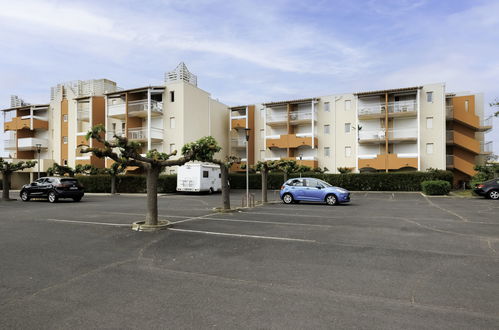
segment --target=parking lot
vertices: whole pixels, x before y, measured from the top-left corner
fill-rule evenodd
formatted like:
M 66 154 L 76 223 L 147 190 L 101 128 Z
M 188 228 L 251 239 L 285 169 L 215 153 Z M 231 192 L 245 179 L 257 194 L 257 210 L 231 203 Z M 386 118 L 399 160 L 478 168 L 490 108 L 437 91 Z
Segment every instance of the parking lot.
M 163 195 L 159 197 L 159 217 L 174 222 L 173 229 L 154 233 L 133 232 L 128 226 L 133 222 L 144 218 L 145 196 L 86 195 L 81 203 L 65 202 L 50 204 L 44 201 L 17 202 L 0 202 L 0 328 L 284 328 L 288 329 L 311 328 L 421 329 L 426 328 L 499 329 L 499 202 L 479 198 L 425 197 L 418 193 L 353 193 L 351 203 L 334 207 L 309 203 L 287 205 L 275 203 L 231 213 L 216 213 L 212 208 L 220 206 L 221 195 Z M 242 190 L 232 193 L 232 206 L 240 206 Z

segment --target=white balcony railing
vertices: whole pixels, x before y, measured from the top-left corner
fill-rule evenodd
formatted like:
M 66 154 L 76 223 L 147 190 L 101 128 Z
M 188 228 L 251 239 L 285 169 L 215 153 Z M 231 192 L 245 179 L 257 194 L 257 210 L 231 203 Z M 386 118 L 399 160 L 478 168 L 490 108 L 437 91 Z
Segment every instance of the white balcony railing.
M 36 145 L 39 144 L 41 149 L 47 149 L 48 147 L 48 140 L 44 139 L 36 138 L 22 138 L 18 139 L 18 149 L 21 150 L 37 150 L 38 146 Z
M 148 132 L 147 128 L 142 127 L 140 128 L 132 128 L 128 129 L 128 139 L 131 140 L 147 140 L 148 138 Z M 155 128 L 151 128 L 151 139 L 163 139 L 163 129 Z
M 398 153 L 397 156 L 399 158 L 417 158 L 418 156 L 418 154 L 416 153 Z
M 267 113 L 266 116 L 266 122 L 269 123 L 282 122 L 286 122 L 287 120 L 287 113 L 285 112 L 280 112 L 282 113 L 275 112 L 277 113 Z
M 389 139 L 402 139 L 417 138 L 417 129 L 415 128 L 413 129 L 392 129 L 388 130 L 388 133 Z
M 413 112 L 417 111 L 417 104 L 415 100 L 410 101 L 404 101 L 388 102 L 388 113 L 394 113 Z M 386 103 L 380 103 L 378 104 L 368 104 L 359 106 L 359 115 L 365 115 L 385 113 L 386 109 Z
M 126 111 L 126 107 L 125 103 L 119 103 L 117 104 L 108 104 L 108 109 L 107 109 L 109 117 L 110 116 L 114 116 L 125 115 Z
M 89 103 L 78 103 L 77 110 L 77 120 L 81 120 L 85 121 L 89 119 L 90 113 L 90 107 Z
M 280 135 L 269 135 L 264 138 L 268 139 L 279 139 L 280 137 Z
M 493 116 L 490 116 L 482 120 L 481 126 L 492 126 L 493 124 Z
M 120 130 L 121 131 L 110 132 L 106 132 L 106 140 L 113 140 L 115 135 L 119 136 L 120 137 L 124 137 L 125 135 L 124 131 Z
M 302 110 L 298 111 L 293 111 L 289 113 L 289 121 L 293 121 L 312 120 L 312 111 L 309 111 Z M 288 116 L 287 112 L 282 111 L 280 112 L 276 112 L 270 113 L 269 111 L 266 115 L 266 119 L 267 123 L 284 122 L 288 121 Z M 314 119 L 316 122 L 317 118 L 317 111 L 314 111 Z
M 4 149 L 9 150 L 15 149 L 17 148 L 16 141 L 15 139 L 10 139 L 8 140 L 4 140 L 3 143 Z
M 234 138 L 232 139 L 231 140 L 231 145 L 234 147 L 245 147 L 246 145 L 246 140 L 244 139 L 240 139 Z
M 128 111 L 129 113 L 140 112 L 147 112 L 148 106 L 148 102 L 147 98 L 142 100 L 128 101 Z M 151 110 L 152 112 L 161 113 L 163 112 L 163 103 L 155 100 L 151 100 Z
M 359 134 L 359 140 L 384 140 L 385 138 L 385 132 L 381 130 L 375 130 L 365 131 L 361 130 L 358 134 Z
M 488 141 L 486 142 L 481 142 L 481 150 L 486 153 L 492 153 L 493 151 L 493 141 Z
M 311 133 L 297 133 L 296 136 L 299 137 L 311 137 L 314 135 Z

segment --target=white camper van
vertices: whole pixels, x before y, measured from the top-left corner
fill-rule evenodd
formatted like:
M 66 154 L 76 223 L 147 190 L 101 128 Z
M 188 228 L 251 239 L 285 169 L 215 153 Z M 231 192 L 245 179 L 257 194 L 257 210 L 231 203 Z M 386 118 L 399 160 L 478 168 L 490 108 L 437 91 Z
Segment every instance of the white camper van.
M 200 192 L 204 191 L 212 193 L 212 192 L 221 191 L 221 173 L 219 165 L 208 163 L 187 163 L 177 169 L 177 191 L 190 192 Z

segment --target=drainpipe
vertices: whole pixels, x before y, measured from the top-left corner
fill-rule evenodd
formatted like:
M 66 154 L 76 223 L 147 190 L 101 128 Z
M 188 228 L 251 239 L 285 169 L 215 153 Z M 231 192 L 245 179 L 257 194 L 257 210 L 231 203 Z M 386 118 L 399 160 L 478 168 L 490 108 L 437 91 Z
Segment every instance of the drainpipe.
M 151 134 L 151 90 L 150 87 L 147 91 L 147 151 L 150 151 L 152 147 Z

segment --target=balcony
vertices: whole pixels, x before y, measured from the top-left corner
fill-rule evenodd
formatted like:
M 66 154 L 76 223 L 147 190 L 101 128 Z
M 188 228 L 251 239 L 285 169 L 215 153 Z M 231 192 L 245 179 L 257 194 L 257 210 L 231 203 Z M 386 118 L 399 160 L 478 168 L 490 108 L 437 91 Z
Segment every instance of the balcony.
M 417 112 L 417 103 L 414 99 L 413 101 L 404 101 L 388 102 L 388 115 L 390 118 L 395 117 L 411 117 L 416 116 Z M 385 116 L 386 110 L 386 103 L 380 103 L 378 104 L 373 104 L 359 105 L 359 109 L 358 113 L 359 119 L 373 119 L 380 118 Z
M 480 145 L 479 141 L 474 138 L 468 136 L 461 133 L 457 131 L 452 131 L 452 130 L 446 132 L 446 136 L 447 144 L 454 145 L 458 146 L 476 154 L 479 154 L 481 149 L 480 150 Z
M 446 105 L 446 119 L 453 119 L 454 115 L 454 109 L 453 105 Z
M 121 130 L 120 131 L 110 132 L 106 132 L 106 140 L 113 140 L 115 135 L 120 137 L 124 137 L 125 136 L 125 132 Z
M 32 130 L 41 129 L 48 130 L 48 121 L 43 117 L 27 115 L 28 116 L 16 117 L 12 118 L 12 120 L 4 123 L 4 131 L 13 130 L 29 129 Z
M 489 141 L 485 142 L 482 141 L 480 144 L 481 154 L 489 154 L 493 153 L 493 141 Z
M 454 168 L 454 156 L 452 155 L 448 155 L 447 153 L 446 158 L 446 166 L 449 170 L 450 169 Z
M 407 167 L 418 168 L 418 155 L 415 153 L 400 153 L 398 154 L 370 155 L 359 155 L 358 164 L 359 169 L 364 168 L 373 168 L 379 170 L 396 170 Z
M 307 166 L 313 169 L 318 167 L 318 160 L 313 156 L 304 156 L 300 161 L 300 157 L 286 157 L 282 159 L 287 160 L 294 160 L 299 165 Z
M 126 104 L 124 103 L 110 104 L 108 102 L 107 113 L 108 111 L 108 116 L 111 117 L 119 119 L 123 119 L 125 118 L 126 110 Z
M 411 129 L 388 129 L 388 136 L 389 142 L 413 142 L 417 141 L 417 128 Z M 363 131 L 359 131 L 359 143 L 364 144 L 375 143 L 373 144 L 381 143 L 385 143 L 385 131 L 378 129 L 380 130 Z
M 449 170 L 457 170 L 468 175 L 472 176 L 476 174 L 476 172 L 474 169 L 475 164 L 472 162 L 466 161 L 466 160 L 455 155 L 448 155 L 450 154 L 446 155 L 446 168 Z
M 77 120 L 82 121 L 89 121 L 90 115 L 90 104 L 88 103 L 78 103 L 77 108 Z
M 147 128 L 143 127 L 139 127 L 141 128 L 132 128 L 128 129 L 128 139 L 131 141 L 147 142 L 148 138 L 148 132 Z M 153 142 L 159 142 L 163 140 L 163 129 L 155 128 L 151 128 L 151 135 L 150 137 Z
M 299 134 L 290 134 L 284 135 L 266 136 L 266 148 L 272 148 L 274 147 L 279 148 L 296 148 L 302 146 L 312 146 L 313 143 L 316 148 L 318 144 L 318 137 L 312 137 L 312 133 L 303 133 Z
M 483 132 L 491 130 L 493 126 L 493 116 L 490 116 L 482 120 L 480 124 L 479 131 Z
M 298 111 L 291 111 L 288 116 L 287 111 L 282 111 L 270 113 L 266 113 L 266 124 L 270 126 L 282 126 L 287 124 L 288 120 L 291 125 L 297 125 L 311 123 L 312 121 L 312 117 L 314 117 L 314 121 L 317 121 L 317 111 L 314 111 L 314 115 L 312 115 L 312 111 L 300 110 Z
M 131 117 L 147 117 L 148 106 L 148 102 L 147 98 L 142 100 L 128 101 L 128 115 Z M 151 104 L 151 117 L 159 116 L 163 114 L 163 103 L 155 100 L 150 100 Z
M 236 138 L 232 138 L 231 141 L 231 147 L 236 148 L 246 148 L 246 139 Z
M 41 149 L 47 149 L 48 147 L 48 140 L 44 139 L 36 138 L 19 138 L 18 141 L 17 149 L 23 151 L 35 151 L 37 150 L 37 146 L 35 145 L 39 144 L 41 145 Z
M 10 139 L 8 140 L 4 140 L 3 142 L 3 146 L 5 150 L 16 150 L 17 148 L 16 140 L 14 139 Z
M 246 116 L 244 115 L 236 116 L 232 116 L 232 113 L 231 115 L 231 128 L 234 129 L 243 128 L 243 129 L 247 127 L 246 122 Z

